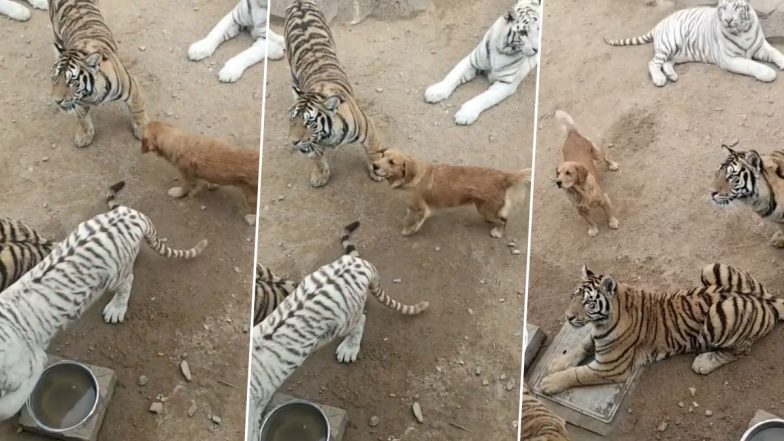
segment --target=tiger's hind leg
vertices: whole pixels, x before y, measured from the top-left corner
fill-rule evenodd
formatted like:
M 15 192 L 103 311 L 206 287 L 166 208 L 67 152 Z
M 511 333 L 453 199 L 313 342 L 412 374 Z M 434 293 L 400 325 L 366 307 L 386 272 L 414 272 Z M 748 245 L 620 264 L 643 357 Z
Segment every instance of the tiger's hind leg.
M 95 131 L 92 119 L 90 113 L 90 107 L 86 105 L 76 108 L 76 114 L 79 125 L 76 133 L 74 139 L 76 146 L 81 148 L 86 147 L 91 143 L 94 137 Z
M 620 169 L 618 163 L 610 159 L 608 155 L 602 153 L 598 146 L 591 142 L 591 150 L 592 156 L 594 160 L 603 163 L 610 171 L 616 171 Z
M 331 172 L 325 153 L 322 152 L 319 156 L 313 159 L 313 167 L 310 174 L 310 182 L 313 187 L 318 188 L 325 186 L 329 180 Z
M 123 321 L 127 310 L 129 299 L 133 283 L 134 277 L 133 273 L 129 273 L 127 277 L 118 283 L 113 297 L 103 310 L 104 319 L 106 323 L 115 324 Z
M 669 80 L 673 82 L 677 82 L 679 78 L 677 73 L 674 68 L 674 64 L 672 61 L 668 61 L 662 64 L 662 69 L 665 75 Z
M 348 363 L 356 361 L 360 348 L 364 330 L 364 326 L 366 321 L 366 315 L 363 312 L 355 324 L 349 331 L 337 348 L 336 353 L 338 361 L 342 363 Z
M 508 213 L 511 207 L 511 201 L 507 194 L 505 197 L 500 206 L 497 201 L 485 201 L 476 203 L 476 207 L 479 213 L 482 215 L 486 222 L 494 225 L 489 233 L 492 238 L 500 238 L 504 236 Z
M 727 350 L 715 350 L 717 351 L 706 352 L 698 355 L 694 360 L 692 366 L 693 371 L 698 374 L 706 375 L 712 372 L 722 366 L 738 359 L 739 355 Z
M 660 51 L 656 51 L 654 56 L 649 63 L 649 71 L 652 81 L 656 87 L 663 87 L 667 82 L 667 77 L 663 71 L 664 69 L 664 64 L 671 63 L 668 59 L 668 55 Z
M 137 82 L 134 77 L 129 75 L 130 80 L 129 87 L 131 88 L 128 100 L 127 100 L 126 104 L 131 114 L 132 120 L 131 127 L 135 138 L 141 140 L 143 136 L 146 126 L 149 120 L 145 108 L 145 102 Z

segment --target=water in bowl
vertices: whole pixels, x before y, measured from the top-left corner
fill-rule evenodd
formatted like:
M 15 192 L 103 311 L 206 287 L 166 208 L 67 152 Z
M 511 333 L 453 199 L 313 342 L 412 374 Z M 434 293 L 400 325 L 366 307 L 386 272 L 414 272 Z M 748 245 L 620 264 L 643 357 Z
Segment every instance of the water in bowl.
M 96 400 L 96 388 L 90 375 L 80 366 L 68 364 L 55 366 L 44 373 L 34 390 L 30 402 L 33 413 L 42 424 L 53 429 L 60 429 L 69 428 L 77 425 L 83 421 L 91 411 Z
M 755 433 L 749 438 L 749 441 L 780 441 L 784 440 L 784 427 L 769 427 Z
M 268 422 L 269 427 L 265 430 L 266 436 L 262 437 L 262 441 L 289 441 L 293 440 L 304 441 L 327 441 L 327 433 L 324 420 L 320 414 L 311 407 L 305 404 L 295 403 L 284 407 L 275 412 Z

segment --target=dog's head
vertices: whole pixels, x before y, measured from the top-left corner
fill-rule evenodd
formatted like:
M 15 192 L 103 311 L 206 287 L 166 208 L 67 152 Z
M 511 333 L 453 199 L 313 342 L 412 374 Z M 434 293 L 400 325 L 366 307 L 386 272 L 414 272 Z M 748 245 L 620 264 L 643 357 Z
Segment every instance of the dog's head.
M 393 188 L 397 188 L 409 183 L 415 178 L 417 172 L 417 168 L 415 159 L 398 150 L 393 149 L 389 149 L 382 152 L 380 157 L 373 162 L 373 170 L 376 175 L 386 179 Z
M 559 188 L 568 189 L 581 185 L 587 180 L 589 170 L 584 165 L 571 161 L 567 161 L 561 163 L 556 170 L 556 178 L 555 183 Z
M 169 125 L 159 121 L 149 121 L 145 128 L 141 142 L 141 148 L 142 154 L 149 152 L 158 152 L 159 149 L 158 144 L 158 134 Z

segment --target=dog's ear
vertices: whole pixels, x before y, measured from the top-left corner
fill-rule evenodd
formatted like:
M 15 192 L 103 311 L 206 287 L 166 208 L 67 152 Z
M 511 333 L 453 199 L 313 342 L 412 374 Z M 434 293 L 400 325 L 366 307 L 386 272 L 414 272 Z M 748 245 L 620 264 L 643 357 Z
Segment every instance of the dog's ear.
M 577 184 L 581 184 L 585 183 L 588 177 L 589 172 L 588 168 L 580 164 L 579 164 L 575 166 L 575 170 L 577 175 Z
M 403 161 L 402 167 L 403 179 L 405 183 L 409 183 L 415 178 L 418 171 L 416 161 L 411 157 L 406 156 Z
M 141 150 L 142 154 L 144 154 L 150 151 L 149 143 L 149 139 L 147 134 L 146 134 L 142 137 L 141 146 Z

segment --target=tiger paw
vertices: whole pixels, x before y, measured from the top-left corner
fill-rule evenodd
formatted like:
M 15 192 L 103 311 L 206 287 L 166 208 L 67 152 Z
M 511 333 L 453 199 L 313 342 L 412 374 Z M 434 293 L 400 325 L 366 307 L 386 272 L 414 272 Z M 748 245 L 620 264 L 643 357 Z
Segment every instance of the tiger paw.
M 651 76 L 652 81 L 656 87 L 661 87 L 665 86 L 667 82 L 667 78 L 663 73 L 659 72 L 658 74 L 654 75 Z
M 224 83 L 231 83 L 235 82 L 240 79 L 246 67 L 235 62 L 233 63 L 234 60 L 229 60 L 223 67 L 219 72 L 218 76 L 220 81 Z
M 8 2 L 6 14 L 9 16 L 8 17 L 14 20 L 21 21 L 26 21 L 30 19 L 31 15 L 30 10 L 23 6 L 12 2 Z
M 48 9 L 48 4 L 47 0 L 27 0 L 30 5 L 37 9 L 46 10 Z
M 767 66 L 760 66 L 760 68 L 756 74 L 755 73 L 755 78 L 760 81 L 765 82 L 771 82 L 775 81 L 777 75 L 775 71 L 771 68 Z
M 558 372 L 545 376 L 542 380 L 540 386 L 541 392 L 547 395 L 551 395 L 559 393 L 565 390 L 569 387 L 564 380 L 564 375 L 563 371 Z
M 184 188 L 180 187 L 173 187 L 168 190 L 169 197 L 170 196 L 174 198 L 180 198 L 184 197 L 188 195 L 188 193 Z
M 282 42 L 272 41 L 268 39 L 267 54 L 267 59 L 272 60 L 277 60 L 283 58 L 284 54 L 284 47 Z
M 431 103 L 436 103 L 442 101 L 450 96 L 451 92 L 448 87 L 447 87 L 441 83 L 438 83 L 431 86 L 426 89 L 424 97 L 426 102 Z
M 88 131 L 81 128 L 78 129 L 75 135 L 74 140 L 76 146 L 82 148 L 87 147 L 92 141 L 94 137 L 94 129 L 91 127 Z
M 105 307 L 103 311 L 103 315 L 105 322 L 110 324 L 114 324 L 122 322 L 127 311 L 127 305 L 119 304 L 112 299 Z
M 474 123 L 479 117 L 480 113 L 471 108 L 469 108 L 464 104 L 455 114 L 454 118 L 457 125 L 470 125 Z
M 572 367 L 569 359 L 566 353 L 561 356 L 554 358 L 549 367 L 547 372 L 552 374 L 553 373 L 559 372 Z
M 143 137 L 144 133 L 144 129 L 146 125 L 147 124 L 141 125 L 135 122 L 134 121 L 131 125 L 132 131 L 133 134 L 136 139 L 141 140 Z
M 598 232 L 598 227 L 594 226 L 588 229 L 588 234 L 590 237 L 594 237 L 597 236 Z
M 610 229 L 618 229 L 619 227 L 619 222 L 617 218 L 611 218 L 608 223 Z
M 780 248 L 784 248 L 784 232 L 780 231 L 778 231 L 771 237 L 770 242 L 770 243 L 773 247 Z
M 354 343 L 348 340 L 352 339 L 345 339 L 337 348 L 336 353 L 338 361 L 342 363 L 350 363 L 356 361 L 360 350 L 360 345 Z
M 329 180 L 330 176 L 330 172 L 328 169 L 323 170 L 316 168 L 311 171 L 310 178 L 310 182 L 313 187 L 318 188 L 325 186 Z
M 215 48 L 205 39 L 192 44 L 188 50 L 188 58 L 192 61 L 198 61 L 208 57 L 213 53 Z

